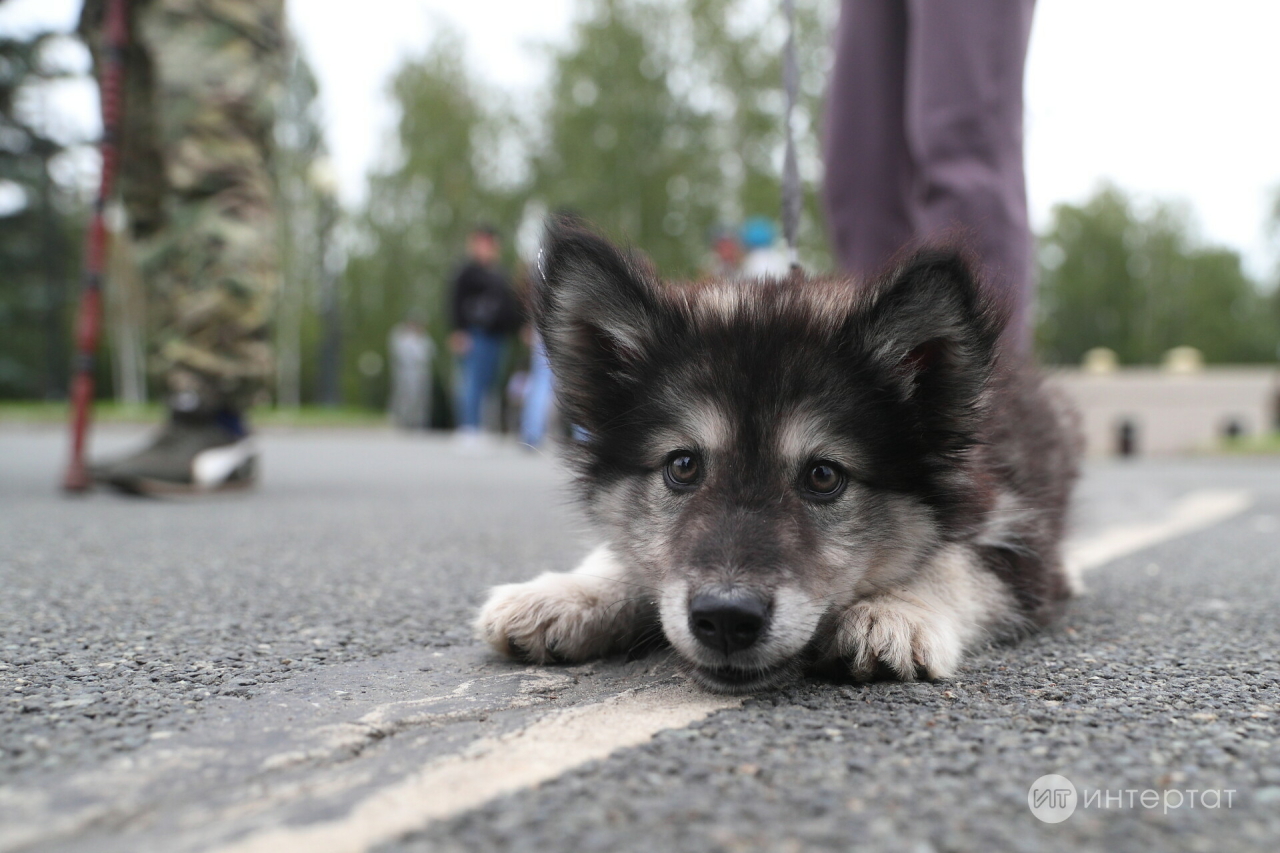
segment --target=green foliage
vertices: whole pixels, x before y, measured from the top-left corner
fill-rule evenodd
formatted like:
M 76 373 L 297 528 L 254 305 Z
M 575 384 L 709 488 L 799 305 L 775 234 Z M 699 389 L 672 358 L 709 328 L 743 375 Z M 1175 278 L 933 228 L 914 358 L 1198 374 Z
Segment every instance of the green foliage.
M 422 58 L 407 63 L 397 74 L 390 88 L 402 114 L 397 132 L 398 160 L 394 167 L 370 176 L 367 206 L 353 223 L 355 249 L 344 273 L 344 389 L 349 399 L 380 404 L 385 395 L 385 376 L 371 380 L 356 369 L 359 356 L 367 352 L 385 353 L 389 329 L 412 311 L 427 317 L 427 325 L 441 352 L 447 331 L 447 289 L 470 227 L 481 221 L 493 223 L 508 237 L 515 230 L 524 201 L 523 189 L 495 183 L 490 158 L 516 119 L 497 94 L 486 90 L 466 71 L 461 40 L 447 30 L 434 41 Z
M 1188 345 L 1199 348 L 1209 362 L 1257 362 L 1275 360 L 1280 339 L 1280 323 L 1266 309 L 1265 298 L 1244 272 L 1237 252 L 1198 244 L 1186 211 L 1169 204 L 1159 204 L 1142 213 L 1121 190 L 1107 185 L 1082 206 L 1057 205 L 1052 225 L 1041 241 L 1037 343 L 1047 363 L 1075 363 L 1091 347 L 1106 346 L 1116 351 L 1124 364 L 1156 363 L 1173 346 Z
M 645 4 L 601 0 L 574 29 L 575 48 L 556 58 L 547 122 L 548 142 L 535 161 L 534 192 L 552 208 L 570 208 L 607 232 L 644 250 L 660 269 L 681 274 L 693 273 L 702 254 L 703 232 L 717 216 L 717 174 L 703 144 L 710 131 L 710 117 L 697 113 L 671 90 L 670 71 L 645 39 L 646 25 L 658 23 L 658 7 Z
M 54 80 L 73 76 L 48 60 L 49 49 L 64 37 L 44 32 L 27 39 L 0 38 L 0 199 L 5 207 L 0 213 L 0 397 L 59 397 L 65 393 L 70 342 L 67 332 L 71 308 L 71 282 L 75 282 L 85 215 L 74 189 L 55 180 L 58 162 L 81 141 L 64 138 L 47 127 L 39 108 L 40 90 Z
M 492 222 L 504 233 L 508 260 L 515 261 L 515 234 L 535 235 L 545 212 L 570 208 L 618 240 L 645 252 L 664 276 L 697 276 L 706 265 L 711 231 L 717 223 L 735 224 L 752 215 L 779 217 L 783 106 L 781 60 L 785 29 L 779 11 L 742 0 L 583 0 L 568 44 L 554 51 L 546 98 L 519 107 L 479 83 L 467 68 L 461 40 L 447 31 L 398 72 L 391 89 L 400 111 L 395 163 L 371 175 L 367 205 L 352 222 L 353 248 L 343 281 L 344 386 L 348 399 L 381 401 L 386 379 L 364 377 L 355 367 L 363 352 L 385 352 L 388 329 L 412 310 L 429 316 L 428 329 L 442 353 L 447 328 L 446 301 L 449 282 L 462 253 L 466 231 L 478 221 Z M 801 235 L 802 258 L 814 269 L 830 266 L 817 199 L 818 160 L 816 118 L 826 75 L 825 48 L 834 8 L 820 0 L 798 2 L 798 47 L 805 89 L 796 122 L 807 212 Z M 444 358 L 437 375 L 449 378 Z
M 756 215 L 780 219 L 780 209 L 785 97 L 781 84 L 786 30 L 780 4 L 761 5 L 740 0 L 691 0 L 686 17 L 673 16 L 672 42 L 679 43 L 678 32 L 688 30 L 691 49 L 673 62 L 688 73 L 715 117 L 712 147 L 721 176 L 721 219 L 735 223 Z M 830 269 L 833 263 L 827 243 L 818 185 L 821 167 L 819 118 L 830 72 L 830 39 L 839 5 L 816 0 L 798 0 L 795 4 L 796 50 L 800 79 L 800 97 L 792 120 L 804 192 L 803 214 L 798 239 L 801 261 L 812 270 Z M 759 21 L 751 18 L 763 10 L 770 14 Z
M 784 28 L 780 15 L 756 19 L 761 7 L 736 0 L 699 0 L 695 2 L 599 0 L 585 5 L 570 48 L 556 58 L 546 122 L 548 142 L 535 160 L 533 193 L 553 208 L 570 207 L 615 236 L 644 250 L 666 276 L 695 276 L 704 262 L 709 234 L 716 223 L 737 223 L 752 215 L 779 217 L 784 99 L 780 82 Z M 801 242 L 806 262 L 818 268 L 828 265 L 816 191 L 817 160 L 816 105 L 826 77 L 822 4 L 803 2 L 797 18 L 802 77 L 809 85 L 798 113 L 797 130 L 806 177 L 806 220 Z
M 274 173 L 276 178 L 282 265 L 281 286 L 276 308 L 275 337 L 277 364 L 276 400 L 285 408 L 296 407 L 315 385 L 320 328 L 316 307 L 321 303 L 320 287 L 326 276 L 324 264 L 327 245 L 331 239 L 336 210 L 324 136 L 318 111 L 318 84 L 311 67 L 296 45 L 292 47 L 285 84 L 276 119 Z
M 1276 265 L 1273 271 L 1273 277 L 1271 282 L 1270 311 L 1275 323 L 1280 327 L 1280 183 L 1273 188 L 1270 212 L 1266 225 L 1266 231 L 1272 242 L 1273 248 L 1273 255 L 1276 259 Z M 1280 352 L 1276 355 L 1280 359 Z

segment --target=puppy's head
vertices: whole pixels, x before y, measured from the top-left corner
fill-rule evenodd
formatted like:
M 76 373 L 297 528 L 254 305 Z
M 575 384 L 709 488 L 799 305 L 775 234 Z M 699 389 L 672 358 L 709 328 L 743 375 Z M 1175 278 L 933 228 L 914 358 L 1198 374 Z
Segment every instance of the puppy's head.
M 964 262 L 953 253 L 919 253 L 891 275 L 863 289 L 842 278 L 663 285 L 647 267 L 589 232 L 564 225 L 552 231 L 544 253 L 534 312 L 554 370 L 561 407 L 579 435 L 569 448 L 591 512 L 659 605 L 663 630 L 696 679 L 715 690 L 746 690 L 778 683 L 794 675 L 824 644 L 825 615 L 863 595 L 899 583 L 927 553 L 968 524 L 965 508 L 973 504 L 966 459 L 977 438 L 1003 313 L 984 303 Z

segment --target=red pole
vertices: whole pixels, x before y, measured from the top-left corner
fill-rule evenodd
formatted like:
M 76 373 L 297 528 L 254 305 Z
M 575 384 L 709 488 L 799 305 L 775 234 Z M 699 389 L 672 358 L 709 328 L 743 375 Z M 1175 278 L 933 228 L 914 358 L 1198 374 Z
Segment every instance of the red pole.
M 85 461 L 85 443 L 91 415 L 94 392 L 94 366 L 102 325 L 102 285 L 108 248 L 108 233 L 105 225 L 104 210 L 112 192 L 119 155 L 119 121 L 123 98 L 124 55 L 128 36 L 127 0 L 107 0 L 105 13 L 103 65 L 101 75 L 101 101 L 103 133 L 100 149 L 102 164 L 99 188 L 86 238 L 83 281 L 76 327 L 76 355 L 70 393 L 71 455 L 62 488 L 71 492 L 84 492 L 91 484 Z

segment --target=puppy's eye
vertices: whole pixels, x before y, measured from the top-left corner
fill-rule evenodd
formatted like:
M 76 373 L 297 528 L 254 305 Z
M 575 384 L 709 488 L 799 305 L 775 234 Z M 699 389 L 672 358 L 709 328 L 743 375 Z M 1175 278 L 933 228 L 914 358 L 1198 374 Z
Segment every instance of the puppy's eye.
M 684 490 L 695 486 L 701 474 L 698 458 L 689 451 L 676 451 L 669 456 L 664 468 L 664 480 L 669 487 L 679 490 Z
M 846 484 L 846 477 L 843 471 L 833 463 L 825 461 L 819 461 L 812 464 L 806 472 L 803 483 L 805 490 L 815 497 L 826 498 L 833 498 L 842 492 Z

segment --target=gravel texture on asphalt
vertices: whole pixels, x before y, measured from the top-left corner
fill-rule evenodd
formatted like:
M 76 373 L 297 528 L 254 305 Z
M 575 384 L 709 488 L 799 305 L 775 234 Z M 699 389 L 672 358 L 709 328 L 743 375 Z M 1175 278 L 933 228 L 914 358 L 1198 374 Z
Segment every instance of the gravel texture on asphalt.
M 214 694 L 252 699 L 258 688 L 322 666 L 364 659 L 406 648 L 470 643 L 473 611 L 491 584 L 564 568 L 587 549 L 549 460 L 507 448 L 488 460 L 459 456 L 444 442 L 383 434 L 267 436 L 264 485 L 258 493 L 193 501 L 159 501 L 100 494 L 78 499 L 62 498 L 54 489 L 65 443 L 60 433 L 0 432 L 0 717 L 0 779 L 31 771 L 64 772 L 146 744 L 155 732 L 185 729 L 198 718 L 201 703 Z M 104 453 L 127 445 L 134 435 L 106 432 Z
M 912 850 L 1274 851 L 1280 844 L 1280 625 L 1276 519 L 1280 501 L 1217 528 L 1134 556 L 1089 575 L 1091 591 L 1055 629 L 1019 644 L 981 653 L 955 681 L 920 684 L 829 685 L 808 683 L 755 699 L 686 730 L 666 732 L 644 748 L 629 750 L 379 849 L 389 851 L 507 851 Z M 1072 817 L 1058 825 L 1040 823 L 1029 811 L 1026 795 L 1033 780 L 1053 772 L 1071 778 L 1083 800 Z M 1132 791 L 1223 791 L 1190 807 L 1146 809 Z M 1112 792 L 1111 808 L 1084 808 L 1083 797 L 1098 789 Z
M 1082 485 L 1078 528 L 1086 530 L 1156 517 L 1177 495 L 1208 486 L 1244 487 L 1259 495 L 1259 506 L 1237 520 L 1100 569 L 1089 577 L 1093 591 L 1050 633 L 976 656 L 957 681 L 936 684 L 796 685 L 657 740 L 404 839 L 388 849 L 795 850 L 811 847 L 905 849 L 1277 849 L 1280 845 L 1279 585 L 1280 467 L 1274 459 L 1094 465 Z M 60 497 L 55 488 L 66 445 L 62 433 L 4 428 L 0 441 L 0 784 L 31 791 L 209 720 L 208 706 L 255 702 L 275 683 L 328 674 L 390 652 L 470 644 L 473 610 L 491 584 L 571 568 L 590 543 L 550 460 L 504 448 L 488 457 L 462 457 L 441 441 L 365 432 L 267 434 L 264 486 L 252 495 L 195 502 Z M 1154 814 L 1140 809 L 1083 809 L 1061 826 L 1040 825 L 1025 807 L 1031 781 L 1059 771 L 1083 789 L 1233 789 L 1234 808 Z M 105 430 L 95 437 L 104 453 L 124 447 L 138 433 Z

